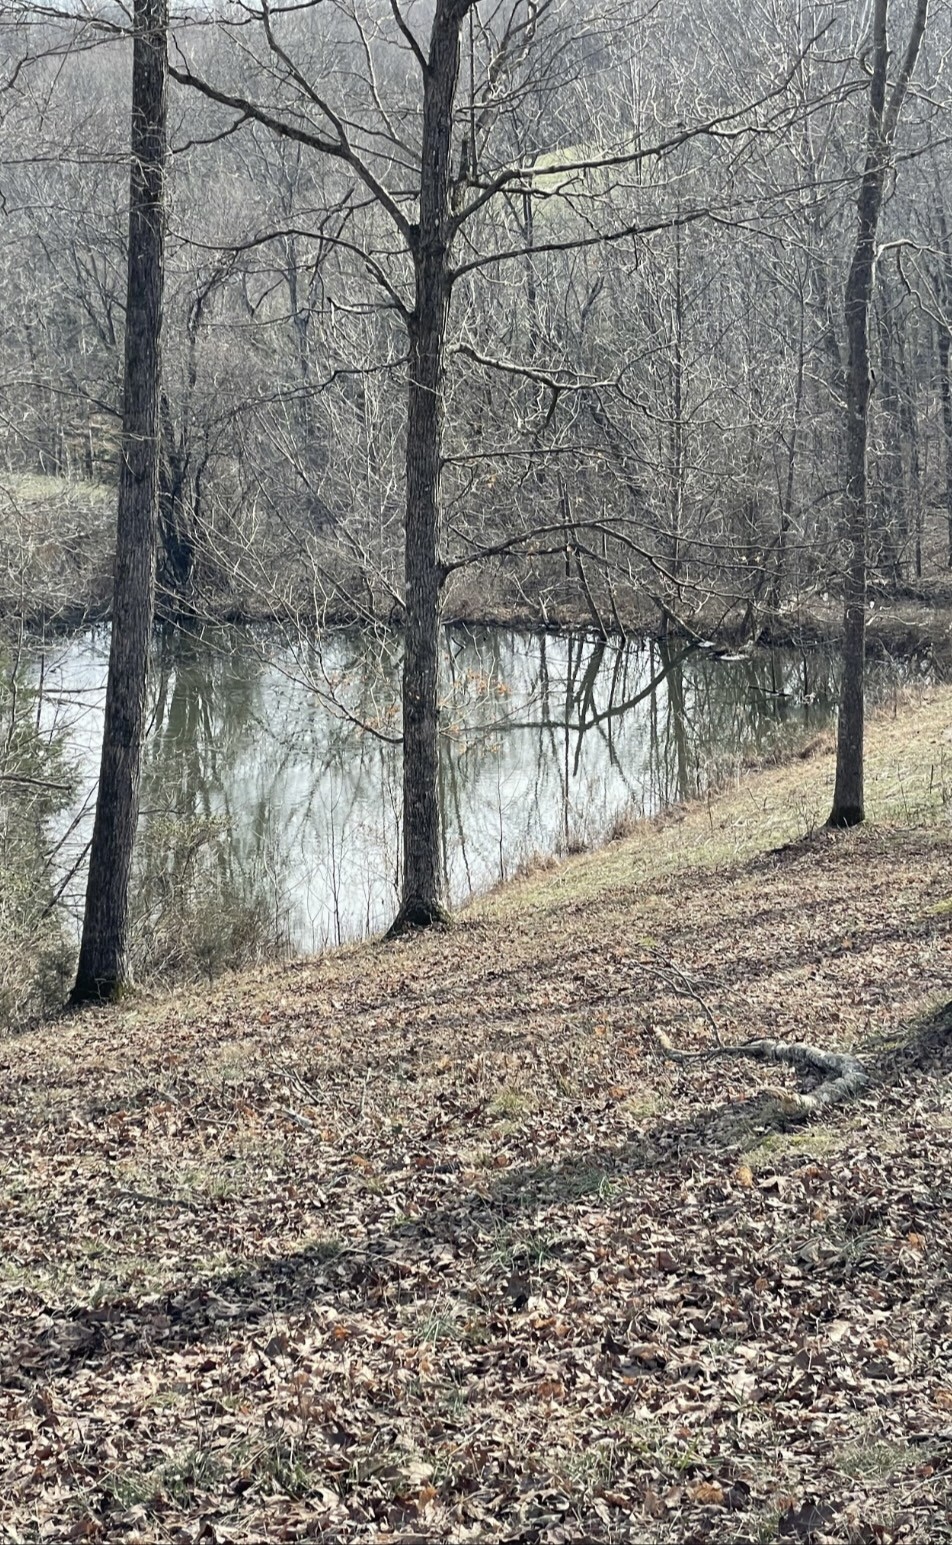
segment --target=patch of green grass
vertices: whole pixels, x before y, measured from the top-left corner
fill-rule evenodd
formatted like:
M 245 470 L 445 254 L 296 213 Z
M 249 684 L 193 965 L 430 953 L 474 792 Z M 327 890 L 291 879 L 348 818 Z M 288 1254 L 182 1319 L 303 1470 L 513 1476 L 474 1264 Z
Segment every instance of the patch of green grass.
M 410 1327 L 416 1337 L 421 1343 L 433 1345 L 446 1340 L 458 1342 L 462 1328 L 460 1318 L 460 1306 L 450 1300 L 425 1306 L 422 1312 L 414 1315 Z
M 450 1381 L 443 1384 L 436 1390 L 431 1392 L 431 1401 L 434 1408 L 450 1421 L 462 1424 L 467 1418 L 471 1409 L 470 1397 L 458 1383 Z
M 549 1202 L 571 1202 L 594 1196 L 605 1201 L 614 1194 L 618 1184 L 618 1180 L 597 1163 L 583 1159 L 567 1159 L 559 1164 L 531 1166 L 517 1172 L 501 1171 L 497 1190 L 508 1195 L 517 1187 L 520 1198 Z
M 629 1097 L 622 1101 L 620 1109 L 627 1115 L 636 1120 L 652 1118 L 663 1114 L 670 1109 L 671 1101 L 652 1090 L 646 1089 L 637 1095 Z
M 600 1464 L 612 1463 L 616 1470 L 632 1460 L 678 1475 L 686 1474 L 704 1465 L 705 1459 L 696 1440 L 679 1441 L 672 1439 L 670 1428 L 659 1419 L 622 1417 L 618 1423 L 613 1423 L 611 1453 L 601 1456 Z
M 120 1508 L 143 1506 L 150 1512 L 160 1513 L 168 1500 L 188 1505 L 196 1495 L 212 1490 L 224 1479 L 228 1470 L 210 1447 L 187 1447 L 153 1468 L 117 1469 L 104 1479 L 104 1488 Z
M 755 1173 L 774 1167 L 778 1159 L 790 1157 L 803 1159 L 820 1158 L 837 1153 L 850 1143 L 858 1121 L 835 1127 L 813 1126 L 806 1130 L 772 1131 L 767 1133 L 742 1156 L 741 1162 L 747 1164 Z
M 539 1231 L 534 1233 L 517 1227 L 502 1225 L 496 1232 L 488 1252 L 488 1260 L 504 1269 L 514 1269 L 525 1272 L 531 1271 L 559 1255 L 563 1236 L 556 1231 Z
M 309 1461 L 306 1447 L 289 1439 L 276 1439 L 261 1443 L 242 1456 L 239 1465 L 239 1473 L 243 1480 L 254 1480 L 268 1493 L 280 1492 L 296 1501 L 320 1495 L 327 1490 L 327 1477 L 321 1469 Z
M 572 1200 L 595 1195 L 602 1200 L 606 1200 L 615 1192 L 617 1181 L 599 1165 L 582 1163 L 568 1167 L 561 1171 L 557 1188 L 558 1195 L 563 1199 Z
M 874 1441 L 855 1442 L 840 1449 L 837 1456 L 838 1468 L 857 1481 L 886 1481 L 920 1463 L 923 1455 L 903 1440 L 878 1439 Z
M 538 1108 L 538 1099 L 532 1092 L 513 1086 L 503 1086 L 494 1094 L 487 1107 L 487 1114 L 493 1119 L 520 1117 Z
M 577 1453 L 563 1453 L 552 1468 L 569 1483 L 571 1489 L 581 1488 L 587 1493 L 597 1487 L 611 1485 L 626 1469 L 626 1445 L 615 1436 L 608 1436 L 581 1448 Z

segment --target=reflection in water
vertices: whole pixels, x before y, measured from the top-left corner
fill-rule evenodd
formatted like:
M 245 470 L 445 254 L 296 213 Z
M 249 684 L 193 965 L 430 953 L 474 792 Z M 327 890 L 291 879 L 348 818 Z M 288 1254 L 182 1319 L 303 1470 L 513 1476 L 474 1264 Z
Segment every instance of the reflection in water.
M 293 648 L 274 634 L 238 629 L 157 635 L 154 649 L 152 726 L 144 767 L 140 887 L 170 886 L 200 842 L 213 854 L 219 893 L 267 908 L 297 949 L 308 951 L 379 929 L 395 910 L 399 873 L 399 641 L 348 630 Z M 447 635 L 444 678 L 442 786 L 447 881 L 454 903 L 510 875 L 532 853 L 565 852 L 603 837 L 620 814 L 646 814 L 696 795 L 746 758 L 763 756 L 789 736 L 826 725 L 834 709 L 834 667 L 827 656 L 772 652 L 730 661 L 660 643 L 605 643 L 584 635 L 523 634 L 496 629 Z M 65 875 L 81 854 L 89 833 L 92 784 L 97 772 L 108 636 L 99 632 L 59 644 L 43 661 L 44 714 L 65 724 L 84 787 L 58 854 Z M 78 907 L 83 892 L 79 871 L 66 893 Z

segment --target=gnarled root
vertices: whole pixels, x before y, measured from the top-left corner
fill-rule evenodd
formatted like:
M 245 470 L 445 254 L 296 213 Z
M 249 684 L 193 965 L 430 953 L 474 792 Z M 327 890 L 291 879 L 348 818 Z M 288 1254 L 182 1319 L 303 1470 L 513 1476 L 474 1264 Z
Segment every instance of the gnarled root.
M 755 1061 L 792 1066 L 808 1088 L 804 1093 L 769 1087 L 766 1092 L 776 1099 L 788 1114 L 805 1115 L 854 1098 L 869 1084 L 869 1075 L 863 1062 L 848 1053 L 827 1052 L 808 1045 L 761 1039 L 735 1045 L 721 1045 L 706 1051 L 692 1053 L 678 1050 L 663 1032 L 657 1031 L 656 1037 L 663 1053 L 669 1060 L 685 1063 L 728 1057 L 748 1058 Z

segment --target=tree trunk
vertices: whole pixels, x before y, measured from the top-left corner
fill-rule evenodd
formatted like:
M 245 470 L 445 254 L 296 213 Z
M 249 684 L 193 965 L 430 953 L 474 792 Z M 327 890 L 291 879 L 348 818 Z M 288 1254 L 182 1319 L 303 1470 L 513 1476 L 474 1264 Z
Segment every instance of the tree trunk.
M 187 617 L 192 611 L 191 599 L 195 562 L 195 541 L 188 510 L 187 468 L 188 456 L 184 436 L 177 435 L 167 395 L 163 392 L 160 398 L 160 457 L 158 493 L 159 553 L 158 587 L 160 613 L 169 618 Z
M 938 215 L 942 262 L 934 274 L 933 286 L 939 306 L 940 317 L 937 324 L 937 341 L 945 465 L 945 494 L 947 529 L 947 566 L 952 570 L 952 374 L 950 370 L 950 356 L 952 352 L 952 333 L 947 320 L 952 299 L 952 246 L 945 210 L 940 204 Z
M 797 460 L 804 391 L 805 359 L 805 306 L 801 291 L 796 376 L 790 435 L 787 445 L 786 476 L 781 496 L 776 547 L 776 559 L 767 599 L 768 611 L 777 612 L 781 606 L 787 559 L 787 545 L 793 517 Z
M 950 371 L 950 354 L 952 350 L 952 334 L 946 325 L 941 323 L 938 332 L 939 374 L 943 429 L 945 448 L 945 491 L 947 526 L 947 565 L 952 570 L 952 375 Z
M 844 633 L 834 801 L 828 824 L 846 828 L 864 821 L 864 676 L 867 582 L 867 494 L 866 479 L 868 408 L 871 389 L 868 337 L 869 306 L 873 287 L 874 245 L 880 191 L 865 180 L 860 205 L 860 232 L 849 276 L 846 295 L 846 316 L 849 353 L 847 400 L 845 526 L 848 548 L 844 603 Z
M 864 820 L 864 683 L 867 575 L 867 460 L 868 412 L 872 386 L 869 353 L 869 318 L 874 282 L 876 236 L 886 175 L 891 162 L 893 136 L 906 89 L 915 65 L 925 25 L 927 0 L 918 0 L 909 42 L 897 82 L 886 105 L 889 54 L 887 32 L 888 0 L 874 0 L 866 158 L 858 199 L 858 233 L 846 286 L 845 315 L 848 348 L 846 454 L 845 532 L 848 548 L 844 593 L 844 635 L 833 806 L 827 824 L 834 827 L 850 827 Z
M 880 452 L 881 484 L 880 504 L 873 522 L 874 552 L 873 561 L 885 581 L 893 587 L 903 581 L 904 549 L 909 533 L 903 450 L 904 432 L 901 415 L 902 387 L 899 373 L 898 314 L 888 289 L 884 284 L 878 318 L 880 395 L 882 411 L 882 444 Z
M 164 225 L 164 189 L 166 154 L 167 0 L 135 0 L 131 144 L 131 162 L 123 427 L 118 503 L 113 613 L 100 779 L 91 847 L 82 939 L 77 976 L 71 997 L 72 1004 L 114 998 L 129 981 L 127 946 L 130 874 L 137 823 L 141 750 L 144 729 L 147 668 L 154 599 L 155 535 L 159 469 L 159 407 Z
M 405 537 L 405 638 L 403 680 L 403 867 L 401 904 L 389 936 L 449 919 L 442 897 L 438 705 L 441 588 L 444 577 L 439 555 L 441 445 L 445 340 L 451 288 L 448 245 L 450 234 L 450 148 L 453 107 L 460 68 L 460 29 L 468 6 L 458 0 L 439 0 L 433 22 L 424 88 L 419 224 L 413 235 L 414 307 L 408 321 L 409 345 Z
M 683 261 L 682 252 L 681 227 L 675 226 L 675 281 L 673 327 L 671 452 L 671 486 L 670 507 L 671 527 L 669 565 L 677 609 L 681 613 L 683 600 L 681 586 L 685 467 L 684 424 L 683 419 L 684 371 L 684 331 Z M 667 635 L 669 619 L 666 613 L 663 622 L 663 634 Z

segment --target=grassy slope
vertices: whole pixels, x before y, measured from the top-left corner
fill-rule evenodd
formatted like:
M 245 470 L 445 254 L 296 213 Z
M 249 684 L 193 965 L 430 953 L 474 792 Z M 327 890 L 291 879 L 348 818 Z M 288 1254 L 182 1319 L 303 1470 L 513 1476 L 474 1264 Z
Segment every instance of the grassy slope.
M 952 692 L 929 692 L 871 728 L 868 828 L 832 838 L 819 829 L 832 793 L 830 752 L 754 775 L 713 801 L 639 828 L 628 841 L 543 872 L 474 906 L 451 935 L 351 950 L 167 999 L 77 1018 L 0 1045 L 0 1534 L 15 1540 L 508 1540 L 763 1541 L 808 1535 L 837 1540 L 952 1539 L 952 1037 L 927 1012 L 952 997 L 948 812 L 952 791 Z M 670 967 L 687 973 L 729 1039 L 765 1033 L 866 1050 L 880 1080 L 860 1104 L 793 1128 L 762 1093 L 783 1074 L 735 1062 L 679 1067 L 659 1059 L 655 1026 L 686 1046 L 706 1044 L 705 1018 Z

